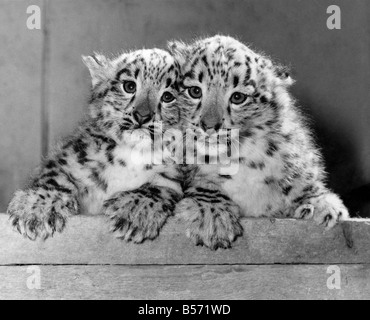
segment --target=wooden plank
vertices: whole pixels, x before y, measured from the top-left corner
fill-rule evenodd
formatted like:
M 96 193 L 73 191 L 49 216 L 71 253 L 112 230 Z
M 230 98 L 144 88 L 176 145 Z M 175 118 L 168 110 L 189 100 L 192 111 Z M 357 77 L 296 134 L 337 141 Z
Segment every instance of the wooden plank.
M 42 6 L 42 0 L 28 1 L 2 0 L 0 4 L 0 68 L 1 72 L 0 83 L 0 99 L 1 103 L 0 114 L 0 212 L 4 211 L 12 193 L 28 179 L 31 169 L 39 163 L 41 152 L 41 125 L 40 121 L 41 105 L 41 72 L 43 35 L 42 30 L 29 30 L 26 25 L 27 16 L 27 7 L 32 4 Z
M 329 289 L 327 285 L 328 279 L 334 273 L 325 265 L 291 265 L 237 266 L 232 266 L 38 266 L 39 272 L 35 271 L 35 267 L 17 266 L 0 267 L 0 299 L 176 299 L 370 299 L 370 265 L 338 265 L 337 289 Z M 33 277 L 40 273 L 40 289 L 29 289 L 27 285 L 37 283 Z
M 232 249 L 212 251 L 203 247 L 196 247 L 184 236 L 183 224 L 171 219 L 157 240 L 137 244 L 127 243 L 114 238 L 109 232 L 105 217 L 99 216 L 75 216 L 70 219 L 65 231 L 44 242 L 40 240 L 33 242 L 22 237 L 11 228 L 6 215 L 0 215 L 0 265 L 25 264 L 262 264 L 285 263 L 325 263 L 329 264 L 350 263 L 370 263 L 370 220 L 357 220 L 345 223 L 325 233 L 322 228 L 309 221 L 303 221 L 284 219 L 271 220 L 267 219 L 243 219 L 244 237 L 238 239 Z

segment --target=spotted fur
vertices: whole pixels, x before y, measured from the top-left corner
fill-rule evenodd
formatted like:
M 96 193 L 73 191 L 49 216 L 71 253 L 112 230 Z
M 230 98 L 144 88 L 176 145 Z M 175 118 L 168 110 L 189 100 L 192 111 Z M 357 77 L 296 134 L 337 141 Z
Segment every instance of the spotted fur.
M 281 217 L 312 218 L 329 228 L 333 226 L 340 220 L 348 218 L 348 213 L 339 197 L 328 189 L 325 184 L 325 173 L 321 154 L 314 142 L 307 122 L 288 91 L 293 81 L 285 68 L 275 64 L 267 57 L 257 53 L 231 37 L 215 36 L 188 44 L 173 42 L 169 44 L 169 49 L 181 66 L 182 94 L 180 100 L 182 123 L 185 129 L 193 129 L 197 138 L 195 151 L 204 155 L 207 164 L 186 166 L 187 188 L 184 198 L 177 207 L 177 211 L 188 223 L 188 235 L 197 243 L 202 242 L 211 248 L 226 247 L 241 233 L 239 222 L 240 216 L 263 217 Z M 228 138 L 231 162 L 239 165 L 237 174 L 228 173 L 226 167 L 220 174 L 221 164 L 209 164 L 218 155 L 211 153 L 212 147 L 218 140 L 206 137 L 216 133 L 216 137 L 221 137 L 222 129 L 239 129 L 239 135 Z M 223 212 L 222 223 L 215 222 L 217 212 Z M 202 149 L 201 144 L 205 140 L 210 141 L 209 150 Z M 194 88 L 201 88 L 201 97 L 198 97 Z M 237 143 L 239 153 L 235 153 Z M 215 199 L 210 206 L 210 199 Z M 196 188 L 197 196 L 193 195 Z M 235 206 L 239 208 L 236 213 Z
M 151 145 L 160 123 L 164 129 L 177 127 L 179 119 L 179 110 L 177 106 L 177 87 L 178 67 L 169 53 L 156 49 L 124 53 L 113 59 L 97 54 L 83 59 L 91 74 L 93 87 L 88 115 L 75 133 L 63 142 L 43 163 L 27 189 L 16 192 L 8 207 L 8 212 L 14 225 L 20 233 L 32 239 L 39 237 L 44 239 L 53 235 L 55 231 L 62 231 L 69 215 L 82 213 L 95 214 L 105 213 L 109 218 L 112 229 L 118 237 L 137 242 L 155 238 L 168 217 L 172 215 L 175 204 L 182 195 L 178 172 L 175 166 L 165 162 L 155 165 L 151 164 L 152 151 L 147 149 L 143 154 L 137 150 L 138 144 Z M 172 100 L 163 98 L 166 92 Z M 154 158 L 159 150 L 154 149 Z

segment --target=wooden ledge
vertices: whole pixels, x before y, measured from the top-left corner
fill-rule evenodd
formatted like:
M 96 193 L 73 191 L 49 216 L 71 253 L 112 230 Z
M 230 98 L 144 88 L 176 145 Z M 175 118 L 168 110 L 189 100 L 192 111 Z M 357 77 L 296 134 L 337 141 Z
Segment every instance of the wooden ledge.
M 212 251 L 206 248 L 194 246 L 185 236 L 182 224 L 171 219 L 157 240 L 137 245 L 115 239 L 109 232 L 105 218 L 101 216 L 75 216 L 70 219 L 65 231 L 44 242 L 39 240 L 32 242 L 13 231 L 6 215 L 0 214 L 0 299 L 367 299 L 370 295 L 370 220 L 351 220 L 327 232 L 310 221 L 255 219 L 243 219 L 244 236 L 238 239 L 232 249 Z M 328 265 L 334 265 L 340 272 L 339 288 L 332 288 L 327 285 L 332 272 Z M 34 289 L 27 287 L 35 268 L 39 270 L 40 288 Z
M 156 240 L 137 244 L 129 243 L 116 239 L 108 231 L 108 226 L 104 216 L 76 216 L 69 219 L 67 227 L 63 233 L 57 234 L 52 238 L 45 241 L 37 240 L 33 242 L 24 238 L 12 229 L 8 220 L 8 216 L 0 213 L 0 266 L 29 264 L 58 265 L 68 264 L 79 265 L 200 265 L 233 264 L 243 265 L 256 264 L 370 264 L 370 219 L 357 219 L 346 222 L 330 231 L 325 231 L 320 226 L 316 226 L 313 222 L 288 219 L 243 219 L 244 235 L 235 242 L 232 249 L 212 251 L 203 247 L 195 247 L 185 235 L 182 224 L 172 219 L 168 223 Z

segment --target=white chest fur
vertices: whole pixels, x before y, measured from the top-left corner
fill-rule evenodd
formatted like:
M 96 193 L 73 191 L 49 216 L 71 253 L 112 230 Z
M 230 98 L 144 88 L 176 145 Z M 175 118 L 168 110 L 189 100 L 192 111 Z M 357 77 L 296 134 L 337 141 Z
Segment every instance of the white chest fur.
M 257 146 L 244 145 L 240 151 L 240 157 L 245 160 L 238 163 L 237 172 L 234 171 L 231 179 L 223 181 L 222 187 L 226 194 L 241 207 L 242 211 L 245 215 L 257 217 L 270 214 L 277 211 L 282 210 L 289 205 L 286 198 L 282 196 L 281 188 L 276 185 L 266 183 L 266 179 L 274 179 L 277 181 L 283 177 L 283 163 L 279 154 L 275 154 L 274 157 L 268 157 L 262 149 Z
M 154 173 L 152 170 L 145 170 L 145 166 L 149 163 L 150 159 L 147 159 L 147 155 L 143 154 L 137 154 L 127 145 L 117 146 L 113 151 L 113 163 L 107 164 L 100 174 L 101 179 L 106 183 L 106 188 L 97 188 L 95 183 L 91 183 L 87 186 L 88 191 L 81 201 L 84 213 L 91 214 L 101 214 L 101 209 L 104 201 L 112 197 L 115 193 L 125 191 L 136 189 L 153 179 Z M 96 155 L 95 161 L 104 161 L 104 155 L 102 154 Z

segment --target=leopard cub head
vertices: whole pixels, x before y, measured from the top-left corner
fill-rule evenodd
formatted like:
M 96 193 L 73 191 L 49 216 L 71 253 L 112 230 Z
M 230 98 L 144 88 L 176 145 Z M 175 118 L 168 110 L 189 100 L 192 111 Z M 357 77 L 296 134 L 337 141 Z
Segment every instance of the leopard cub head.
M 268 130 L 276 121 L 282 108 L 290 102 L 286 88 L 293 83 L 285 68 L 275 64 L 268 58 L 255 52 L 245 45 L 233 38 L 225 36 L 215 36 L 210 38 L 202 39 L 189 44 L 177 41 L 170 42 L 168 46 L 171 53 L 180 65 L 180 82 L 182 90 L 180 105 L 182 123 L 185 128 L 194 128 L 204 134 L 217 132 L 221 129 L 238 129 L 238 135 L 245 137 L 251 136 L 262 130 Z
M 179 73 L 178 66 L 174 59 L 168 52 L 158 49 L 145 49 L 126 53 L 110 59 L 98 53 L 91 56 L 83 56 L 83 60 L 90 72 L 92 80 L 92 93 L 89 114 L 101 130 L 103 130 L 112 135 L 120 137 L 124 131 L 140 128 L 151 128 L 156 124 L 160 123 L 163 128 L 176 126 L 179 121 L 179 110 L 177 106 L 178 101 L 177 80 Z

